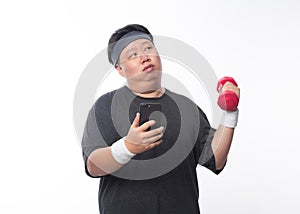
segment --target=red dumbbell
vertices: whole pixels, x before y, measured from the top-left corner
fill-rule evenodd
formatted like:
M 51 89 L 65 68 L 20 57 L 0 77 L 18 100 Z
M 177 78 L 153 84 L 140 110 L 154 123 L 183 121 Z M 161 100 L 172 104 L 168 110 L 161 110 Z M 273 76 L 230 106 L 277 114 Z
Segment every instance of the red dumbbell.
M 218 99 L 218 105 L 219 105 L 221 109 L 228 111 L 232 111 L 236 110 L 239 102 L 239 98 L 236 93 L 232 91 L 227 90 L 222 92 L 221 92 Z M 227 76 L 219 80 L 217 86 L 217 91 L 220 92 L 224 84 L 228 81 L 235 85 L 235 86 L 239 86 L 238 85 L 235 80 L 231 77 L 227 77 Z

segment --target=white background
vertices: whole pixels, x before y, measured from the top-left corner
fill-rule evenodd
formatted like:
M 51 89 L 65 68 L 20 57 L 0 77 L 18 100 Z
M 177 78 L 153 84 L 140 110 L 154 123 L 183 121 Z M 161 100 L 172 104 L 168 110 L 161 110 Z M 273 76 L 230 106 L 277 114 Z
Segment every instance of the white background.
M 143 1 L 98 1 L 94 0 L 76 1 L 32 1 L 12 1 L 0 2 L 0 72 L 1 109 L 0 113 L 1 143 L 0 165 L 1 169 L 0 196 L 0 213 L 87 213 L 94 214 L 98 213 L 97 197 L 98 180 L 87 177 L 84 172 L 80 146 L 74 130 L 73 121 L 73 99 L 77 82 L 84 68 L 95 55 L 105 48 L 109 37 L 116 29 L 130 23 L 144 24 L 153 34 L 173 37 L 186 42 L 198 50 L 209 62 L 219 77 L 227 75 L 234 76 L 241 88 L 240 117 L 226 169 L 218 177 L 205 169 L 199 167 L 200 207 L 202 213 L 209 214 L 223 213 L 264 214 L 299 213 L 299 155 L 299 111 L 298 74 L 300 70 L 300 3 L 296 0 L 252 0 L 227 0 Z

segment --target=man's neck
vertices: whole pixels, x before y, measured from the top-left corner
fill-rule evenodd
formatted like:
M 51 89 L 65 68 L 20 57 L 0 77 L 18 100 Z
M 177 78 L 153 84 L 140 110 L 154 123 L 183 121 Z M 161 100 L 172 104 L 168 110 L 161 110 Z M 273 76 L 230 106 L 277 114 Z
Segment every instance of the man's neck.
M 159 89 L 151 91 L 141 92 L 143 93 L 133 91 L 134 90 L 131 90 L 132 92 L 133 93 L 138 96 L 145 98 L 158 98 L 162 96 L 165 92 L 165 88 L 164 87 L 160 87 Z

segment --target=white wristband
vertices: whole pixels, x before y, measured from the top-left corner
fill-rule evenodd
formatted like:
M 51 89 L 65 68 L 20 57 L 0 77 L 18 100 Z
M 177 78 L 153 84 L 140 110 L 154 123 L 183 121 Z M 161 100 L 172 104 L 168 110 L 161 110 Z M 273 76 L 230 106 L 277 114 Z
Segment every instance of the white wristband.
M 126 139 L 122 138 L 121 139 L 112 144 L 111 149 L 113 158 L 119 163 L 121 164 L 125 164 L 129 162 L 132 157 L 136 155 L 132 153 L 127 149 L 127 148 L 125 144 L 125 140 Z
M 226 127 L 231 128 L 235 128 L 237 126 L 239 110 L 238 109 L 234 111 L 223 111 L 222 119 L 221 124 L 225 126 Z

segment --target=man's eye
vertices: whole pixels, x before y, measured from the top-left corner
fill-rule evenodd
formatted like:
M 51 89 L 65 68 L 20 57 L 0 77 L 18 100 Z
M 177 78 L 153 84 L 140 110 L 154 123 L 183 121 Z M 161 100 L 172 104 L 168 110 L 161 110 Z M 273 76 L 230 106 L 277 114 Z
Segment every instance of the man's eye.
M 129 58 L 133 58 L 137 56 L 137 53 L 133 53 L 129 55 Z
M 152 49 L 154 47 L 150 46 L 148 47 L 147 48 L 146 46 L 145 51 L 148 51 Z

